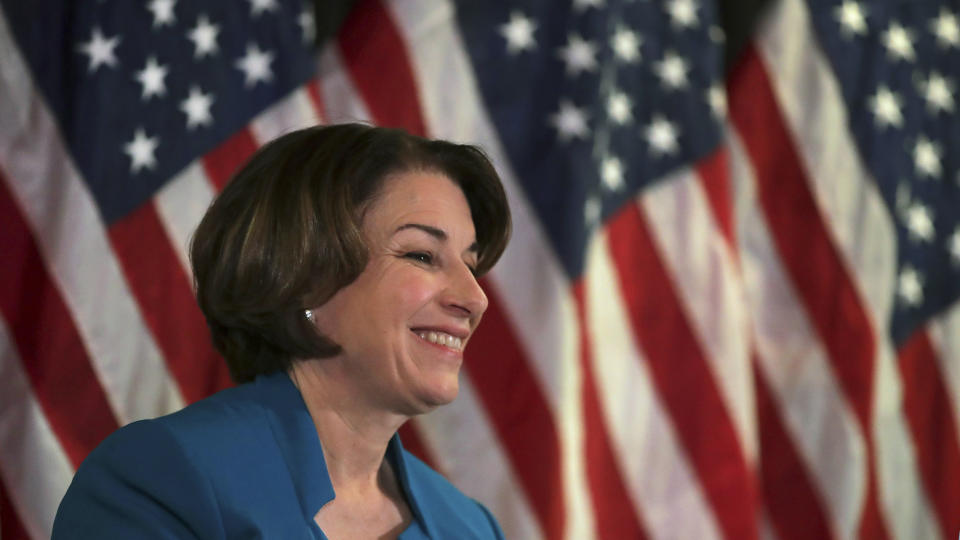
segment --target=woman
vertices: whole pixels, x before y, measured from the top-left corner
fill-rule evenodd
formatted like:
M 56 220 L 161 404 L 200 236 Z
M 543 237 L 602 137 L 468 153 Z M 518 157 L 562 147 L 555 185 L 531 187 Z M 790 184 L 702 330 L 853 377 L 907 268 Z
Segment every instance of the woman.
M 501 184 L 489 161 L 476 148 L 417 138 L 398 131 L 356 124 L 313 128 L 288 134 L 262 148 L 220 194 L 197 228 L 191 250 L 198 302 L 238 385 L 168 416 L 130 424 L 109 437 L 82 463 L 56 515 L 53 538 L 499 538 L 503 535 L 490 513 L 403 449 L 395 431 L 407 420 L 456 398 L 462 353 L 488 302 L 476 279 L 491 268 L 505 248 L 510 232 L 509 211 Z

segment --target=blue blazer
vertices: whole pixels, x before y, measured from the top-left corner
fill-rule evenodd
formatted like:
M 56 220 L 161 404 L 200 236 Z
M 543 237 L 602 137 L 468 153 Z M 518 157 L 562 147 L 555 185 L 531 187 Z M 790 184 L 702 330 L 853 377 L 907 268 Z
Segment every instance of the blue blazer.
M 187 538 L 218 539 L 232 538 L 327 539 L 313 519 L 321 507 L 335 497 L 315 427 L 299 392 L 285 373 L 279 373 L 221 392 L 173 414 L 156 419 L 134 422 L 111 435 L 82 462 L 56 514 L 52 538 Z M 404 540 L 435 539 L 501 539 L 503 533 L 488 510 L 456 489 L 452 484 L 402 448 L 398 436 L 394 436 L 386 450 L 415 519 L 399 537 Z

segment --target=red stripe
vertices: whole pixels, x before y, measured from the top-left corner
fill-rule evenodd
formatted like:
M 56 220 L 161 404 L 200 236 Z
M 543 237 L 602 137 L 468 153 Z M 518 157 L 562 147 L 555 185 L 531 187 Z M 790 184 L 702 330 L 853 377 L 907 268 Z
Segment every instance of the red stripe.
M 879 510 L 873 439 L 871 430 L 875 345 L 876 339 L 855 287 L 836 248 L 809 188 L 802 164 L 781 115 L 769 80 L 755 48 L 744 52 L 742 63 L 732 73 L 730 90 L 732 118 L 742 137 L 756 173 L 759 199 L 779 254 L 806 309 L 811 323 L 828 353 L 833 370 L 860 424 L 867 447 L 867 492 L 859 529 L 859 538 L 889 538 Z
M 948 392 L 943 383 L 933 347 L 926 330 L 919 330 L 901 346 L 898 355 L 898 363 L 904 390 L 904 407 L 915 446 L 920 473 L 928 494 L 940 522 L 942 532 L 946 538 L 955 538 L 960 532 L 960 450 L 956 425 Z
M 400 428 L 399 432 L 404 448 L 417 457 L 435 471 L 443 473 L 432 453 L 424 442 L 423 438 L 420 433 L 420 429 L 416 419 L 412 419 L 406 423 Z
M 832 537 L 822 502 L 809 477 L 808 471 L 782 421 L 781 413 L 760 369 L 753 350 L 752 356 L 760 449 L 759 469 L 761 496 L 770 516 L 772 526 L 782 540 L 798 540 L 810 538 L 828 539 Z M 713 214 L 735 260 L 739 261 L 733 219 L 732 190 L 730 183 L 729 155 L 726 147 L 722 147 L 700 162 L 697 167 L 698 176 L 705 191 Z
M 782 540 L 798 540 L 810 538 L 829 539 L 833 537 L 828 524 L 823 504 L 809 477 L 808 471 L 782 421 L 779 408 L 758 365 L 755 350 L 752 355 L 760 449 L 759 469 L 761 496 L 770 516 L 772 526 Z M 737 261 L 736 236 L 733 220 L 732 189 L 730 183 L 729 155 L 726 147 L 721 147 L 697 164 L 698 177 L 705 191 L 713 214 L 733 256 Z
M 224 360 L 214 351 L 205 321 L 195 301 L 190 283 L 163 227 L 154 204 L 145 204 L 109 227 L 110 239 L 145 321 L 152 332 L 171 372 L 188 402 L 196 401 L 230 385 L 229 374 Z
M 414 134 L 424 136 L 427 131 L 420 110 L 417 86 L 406 50 L 406 45 L 385 7 L 379 0 L 362 0 L 354 6 L 339 32 L 338 37 L 344 63 L 375 122 L 382 126 L 403 128 Z
M 624 476 L 621 472 L 610 441 L 593 373 L 591 338 L 586 321 L 586 311 L 584 287 L 582 280 L 574 284 L 573 291 L 576 302 L 579 326 L 581 330 L 580 349 L 580 358 L 583 377 L 582 388 L 584 427 L 584 442 L 587 477 L 595 519 L 597 537 L 603 539 L 634 539 L 641 540 L 647 538 L 640 516 L 632 504 L 632 498 L 623 483 Z
M 327 119 L 327 113 L 320 88 L 320 82 L 315 79 L 309 82 L 306 86 L 307 93 L 315 111 L 320 124 L 326 123 Z
M 233 175 L 257 149 L 259 145 L 248 129 L 242 129 L 208 153 L 203 158 L 203 165 L 207 176 L 218 192 L 224 188 Z
M 730 180 L 730 172 L 729 155 L 725 146 L 720 146 L 712 153 L 698 162 L 696 168 L 700 182 L 705 192 L 716 222 L 729 247 L 733 248 L 737 245 L 734 225 L 732 200 L 733 192 Z
M 36 397 L 53 430 L 74 466 L 78 466 L 88 453 L 118 426 L 70 312 L 48 272 L 28 225 L 8 188 L 6 177 L 0 172 L 0 226 L 4 240 L 0 245 L 0 282 L 7 285 L 0 287 L 0 308 Z
M 515 475 L 519 480 L 548 539 L 559 539 L 563 537 L 565 518 L 563 502 L 564 488 L 561 472 L 559 437 L 549 407 L 515 335 L 489 283 L 484 283 L 490 304 L 468 348 L 464 366 L 511 462 Z
M 764 503 L 771 517 L 771 524 L 781 540 L 829 539 L 834 538 L 829 526 L 823 503 L 811 481 L 806 467 L 796 450 L 790 435 L 782 422 L 780 410 L 762 372 L 758 366 L 758 361 L 754 358 L 753 365 L 760 448 L 760 484 Z
M 7 540 L 31 540 L 17 513 L 13 507 L 7 495 L 8 491 L 1 481 L 0 484 L 0 538 Z
M 659 395 L 669 411 L 674 426 L 726 538 L 735 539 L 756 538 L 757 493 L 733 424 L 698 341 L 690 327 L 675 291 L 675 287 L 661 261 L 649 227 L 637 204 L 627 204 L 608 224 L 608 241 L 633 329 L 647 361 L 647 365 Z

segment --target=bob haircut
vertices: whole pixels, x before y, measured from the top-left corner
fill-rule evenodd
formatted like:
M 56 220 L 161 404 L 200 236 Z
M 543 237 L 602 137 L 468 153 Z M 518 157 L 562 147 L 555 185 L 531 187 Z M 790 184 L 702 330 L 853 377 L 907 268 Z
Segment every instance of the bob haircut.
M 477 275 L 482 275 L 496 263 L 509 240 L 511 225 L 508 203 L 498 175 L 484 153 L 476 147 L 416 137 L 402 131 L 357 124 L 345 124 L 309 128 L 289 133 L 265 145 L 239 170 L 209 208 L 193 236 L 190 253 L 198 302 L 210 329 L 214 345 L 227 361 L 232 378 L 238 383 L 252 381 L 256 376 L 289 369 L 295 359 L 332 357 L 341 351 L 340 346 L 320 333 L 304 316 L 304 309 L 321 305 L 342 288 L 354 281 L 367 265 L 368 253 L 361 229 L 362 215 L 388 177 L 411 171 L 435 172 L 447 176 L 459 186 L 467 199 L 477 236 L 478 254 Z

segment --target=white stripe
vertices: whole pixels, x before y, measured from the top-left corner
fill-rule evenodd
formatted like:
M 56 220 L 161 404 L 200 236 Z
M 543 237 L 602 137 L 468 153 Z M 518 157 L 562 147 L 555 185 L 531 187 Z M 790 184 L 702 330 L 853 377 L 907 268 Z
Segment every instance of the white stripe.
M 3 390 L 0 394 L 0 471 L 9 499 L 26 531 L 34 538 L 50 538 L 55 512 L 73 476 L 73 467 L 56 437 L 31 389 L 27 376 L 22 367 L 22 361 L 10 337 L 5 322 L 0 318 L 0 379 L 3 383 Z
M 544 538 L 532 510 L 511 472 L 511 465 L 490 425 L 489 420 L 483 412 L 484 408 L 468 379 L 464 376 L 461 380 L 458 397 L 454 402 L 416 419 L 416 423 L 426 443 L 438 460 L 438 465 L 453 483 L 466 494 L 479 500 L 491 510 L 509 538 L 533 539 Z
M 639 200 L 649 220 L 659 252 L 675 283 L 674 287 L 711 370 L 735 427 L 748 467 L 753 463 L 757 450 L 756 408 L 750 361 L 750 325 L 739 271 L 710 208 L 699 177 L 692 170 L 684 169 L 645 191 Z
M 957 302 L 946 312 L 933 320 L 929 326 L 929 335 L 936 354 L 940 373 L 951 402 L 954 422 L 960 422 L 960 302 Z
M 762 209 L 756 199 L 755 176 L 737 136 L 729 134 L 728 142 L 737 195 L 738 233 L 741 249 L 740 261 L 753 320 L 759 367 L 783 416 L 783 422 L 823 501 L 829 527 L 837 538 L 854 538 L 865 493 L 865 447 L 857 421 L 848 407 L 833 375 L 827 356 L 809 323 L 767 231 Z
M 11 189 L 35 236 L 42 256 L 71 313 L 89 352 L 93 367 L 106 391 L 106 396 L 120 425 L 133 419 L 156 416 L 182 407 L 183 400 L 137 307 L 108 241 L 96 206 L 60 138 L 56 124 L 42 99 L 33 93 L 32 77 L 19 56 L 4 17 L 0 16 L 0 50 L 5 52 L 0 67 L 0 117 L 0 164 L 8 176 Z
M 250 129 L 258 143 L 262 145 L 286 133 L 299 129 L 317 125 L 320 119 L 314 106 L 308 95 L 306 86 L 301 86 L 289 95 L 271 106 L 261 113 L 251 122 Z
M 585 280 L 587 324 L 591 337 L 593 370 L 602 407 L 623 480 L 631 496 L 633 505 L 642 515 L 642 521 L 653 539 L 686 538 L 709 539 L 722 537 L 712 510 L 706 501 L 700 485 L 686 458 L 686 454 L 675 433 L 668 413 L 658 399 L 647 369 L 647 363 L 635 341 L 626 307 L 622 303 L 618 277 L 608 254 L 606 237 L 599 232 L 589 244 Z
M 361 122 L 371 122 L 371 114 L 364 104 L 347 71 L 342 64 L 342 59 L 336 43 L 331 42 L 322 52 L 319 59 L 318 76 L 326 120 L 330 123 Z
M 860 303 L 865 306 L 877 343 L 872 429 L 876 451 L 881 509 L 894 537 L 904 539 L 917 538 L 938 530 L 918 474 L 912 442 L 902 409 L 902 387 L 887 329 L 895 296 L 896 236 L 894 227 L 875 182 L 859 159 L 855 143 L 848 129 L 848 120 L 841 92 L 829 66 L 815 40 L 809 14 L 802 0 L 786 0 L 778 5 L 759 37 L 764 62 L 810 180 L 813 192 L 835 244 L 838 248 L 858 290 Z
M 204 171 L 201 160 L 196 160 L 165 185 L 154 197 L 154 203 L 162 224 L 187 276 L 192 276 L 188 253 L 189 246 L 193 233 L 215 196 L 214 188 Z
M 456 28 L 453 8 L 449 2 L 394 0 L 387 4 L 407 45 L 424 115 L 430 136 L 482 145 L 500 172 L 511 207 L 514 235 L 508 248 L 490 276 L 513 329 L 515 329 L 554 413 L 554 421 L 559 431 L 565 492 L 566 534 L 568 538 L 586 538 L 593 534 L 594 528 L 584 466 L 582 422 L 581 378 L 578 359 L 579 349 L 575 305 L 569 293 L 570 285 L 533 211 L 529 206 L 482 103 L 470 63 Z

